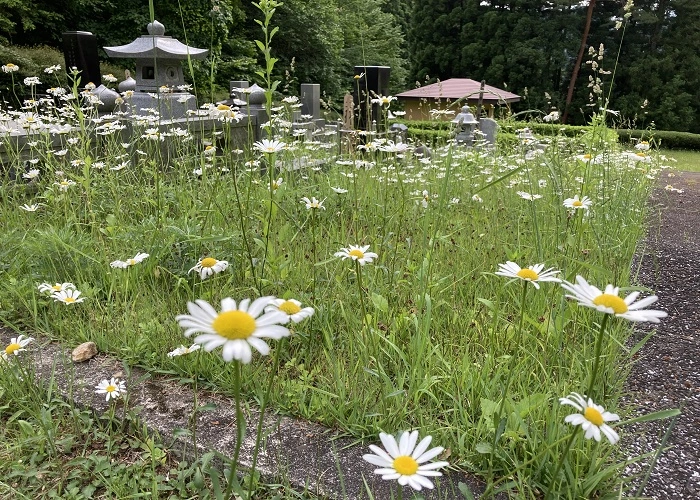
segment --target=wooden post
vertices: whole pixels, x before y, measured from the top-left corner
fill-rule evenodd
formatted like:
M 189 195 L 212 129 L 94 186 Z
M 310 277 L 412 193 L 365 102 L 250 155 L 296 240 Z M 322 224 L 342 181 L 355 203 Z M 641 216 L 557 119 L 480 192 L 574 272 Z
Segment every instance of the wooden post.
M 482 80 L 481 82 L 476 112 L 476 118 L 478 122 L 477 127 L 480 130 L 481 113 L 483 104 L 483 98 L 485 86 L 485 80 Z

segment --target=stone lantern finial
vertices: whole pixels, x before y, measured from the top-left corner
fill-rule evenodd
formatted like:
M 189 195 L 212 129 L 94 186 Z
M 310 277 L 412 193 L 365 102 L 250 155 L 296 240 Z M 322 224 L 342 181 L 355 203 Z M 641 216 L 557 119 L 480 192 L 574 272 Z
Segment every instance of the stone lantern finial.
M 147 25 L 147 31 L 149 35 L 154 36 L 163 36 L 165 33 L 165 28 L 163 24 L 156 20 L 155 20 Z

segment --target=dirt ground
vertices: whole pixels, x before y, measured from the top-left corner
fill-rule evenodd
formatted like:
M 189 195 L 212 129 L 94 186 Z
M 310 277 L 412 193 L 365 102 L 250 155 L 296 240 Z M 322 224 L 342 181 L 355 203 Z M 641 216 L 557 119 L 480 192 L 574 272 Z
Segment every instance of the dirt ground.
M 651 289 L 660 299 L 651 307 L 665 310 L 670 314 L 656 327 L 656 333 L 640 351 L 627 383 L 626 404 L 639 406 L 639 415 L 665 409 L 678 408 L 683 411 L 676 421 L 666 442 L 667 449 L 660 455 L 642 495 L 657 499 L 700 499 L 700 206 L 697 201 L 700 197 L 700 173 L 674 172 L 665 171 L 661 176 L 650 200 L 651 214 L 649 230 L 646 238 L 639 246 L 636 263 L 639 267 L 638 283 Z M 624 428 L 621 445 L 629 457 L 657 449 L 671 424 L 669 420 L 637 426 L 633 435 Z M 637 332 L 634 341 L 641 340 L 653 327 L 645 323 Z M 648 468 L 630 467 L 627 473 L 646 473 Z

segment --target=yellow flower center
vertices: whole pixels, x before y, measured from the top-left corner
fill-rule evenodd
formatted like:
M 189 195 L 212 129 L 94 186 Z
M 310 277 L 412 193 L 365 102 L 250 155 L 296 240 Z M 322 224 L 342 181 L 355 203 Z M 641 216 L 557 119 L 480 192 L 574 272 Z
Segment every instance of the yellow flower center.
M 57 285 L 52 286 L 51 288 L 56 291 L 61 291 L 62 287 L 62 286 L 57 284 Z
M 64 300 L 65 303 L 72 303 L 76 302 L 76 299 L 72 297 L 66 297 Z
M 596 409 L 592 407 L 587 407 L 584 412 L 584 417 L 590 422 L 599 427 L 604 424 L 604 420 L 602 414 Z
M 640 157 L 646 157 L 646 154 L 642 152 L 637 152 L 636 155 Z
M 111 393 L 115 391 L 116 391 L 116 386 L 109 384 L 105 389 L 107 393 Z
M 220 111 L 230 111 L 231 108 L 229 106 L 222 104 L 221 104 L 217 106 L 217 109 Z
M 209 257 L 202 259 L 201 263 L 201 267 L 206 268 L 210 268 L 214 267 L 217 263 L 218 262 L 216 259 Z
M 579 200 L 575 200 L 572 204 L 572 206 L 577 207 L 583 206 L 583 203 Z
M 584 154 L 583 157 L 585 159 L 590 159 L 593 157 L 589 154 Z
M 301 309 L 298 305 L 293 302 L 289 300 L 288 300 L 284 302 L 277 308 L 281 311 L 284 312 L 288 315 L 298 314 L 301 310 Z
M 135 259 L 128 259 L 127 262 L 128 265 L 132 266 L 136 264 L 137 263 Z
M 67 181 L 61 181 L 60 184 L 62 186 L 68 186 L 71 184 Z
M 254 333 L 256 329 L 256 323 L 254 318 L 249 314 L 242 311 L 235 310 L 231 311 L 226 311 L 219 314 L 212 324 L 212 328 L 221 336 L 231 340 L 246 339 Z
M 21 349 L 21 345 L 17 343 L 13 343 L 8 345 L 5 349 L 5 353 L 8 355 L 12 355 L 13 354 L 20 349 Z
M 609 294 L 601 294 L 592 301 L 594 305 L 599 306 L 601 305 L 605 307 L 613 310 L 615 314 L 622 314 L 628 311 L 627 305 L 624 300 L 619 297 L 615 295 Z
M 364 253 L 360 250 L 358 249 L 354 249 L 350 251 L 349 254 L 351 257 L 355 257 L 357 259 L 361 259 L 364 257 Z
M 419 466 L 415 459 L 410 456 L 404 455 L 396 458 L 393 462 L 393 467 L 399 474 L 409 476 L 415 474 L 417 471 Z
M 531 269 L 521 269 L 521 270 L 517 272 L 517 277 L 518 276 L 523 279 L 527 280 L 536 281 L 539 277 L 539 275 Z

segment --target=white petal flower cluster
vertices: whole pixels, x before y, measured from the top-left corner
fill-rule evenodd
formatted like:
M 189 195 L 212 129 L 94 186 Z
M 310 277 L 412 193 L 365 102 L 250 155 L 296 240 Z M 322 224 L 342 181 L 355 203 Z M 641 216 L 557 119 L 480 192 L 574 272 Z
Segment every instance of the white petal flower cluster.
M 667 312 L 660 310 L 643 309 L 657 301 L 657 296 L 653 295 L 637 301 L 640 292 L 636 291 L 623 298 L 619 297 L 619 287 L 608 284 L 603 291 L 591 285 L 581 276 L 577 276 L 574 284 L 564 281 L 561 286 L 571 294 L 565 296 L 575 300 L 581 305 L 592 308 L 604 313 L 614 315 L 635 322 L 646 322 L 659 323 L 661 318 L 667 317 Z
M 126 386 L 124 381 L 122 381 L 118 378 L 112 377 L 110 380 L 104 379 L 95 387 L 97 394 L 102 394 L 106 395 L 106 401 L 113 400 L 121 397 L 123 393 L 126 393 Z
M 226 260 L 218 260 L 212 257 L 206 257 L 199 260 L 195 266 L 191 268 L 188 272 L 196 271 L 199 274 L 201 279 L 204 280 L 213 275 L 218 274 L 228 268 L 229 264 Z
M 138 253 L 132 258 L 128 259 L 125 261 L 116 260 L 110 263 L 111 268 L 118 268 L 125 269 L 140 263 L 144 260 L 150 256 L 146 253 Z
M 363 246 L 351 245 L 347 248 L 341 248 L 341 250 L 335 253 L 334 256 L 342 258 L 342 260 L 349 259 L 356 261 L 361 265 L 364 265 L 371 262 L 379 256 L 373 252 L 368 252 L 370 245 Z
M 561 282 L 561 280 L 555 276 L 561 272 L 552 268 L 544 269 L 545 264 L 538 264 L 525 268 L 521 268 L 516 262 L 508 261 L 504 264 L 499 264 L 499 270 L 494 274 L 501 276 L 519 279 L 531 282 L 536 289 L 540 289 L 538 282 Z
M 11 339 L 10 342 L 0 354 L 0 359 L 7 361 L 11 355 L 18 356 L 20 352 L 25 351 L 25 347 L 35 339 L 30 337 L 26 337 L 23 335 L 18 335 L 20 336 Z
M 419 491 L 424 488 L 433 489 L 434 485 L 429 477 L 443 476 L 437 469 L 449 466 L 448 461 L 428 462 L 444 451 L 443 447 L 428 448 L 432 439 L 431 435 L 426 437 L 418 443 L 418 431 L 401 433 L 398 443 L 394 436 L 384 433 L 378 434 L 385 449 L 372 445 L 368 446 L 373 453 L 363 455 L 363 460 L 380 467 L 373 472 L 382 475 L 382 479 L 389 480 L 396 480 L 401 486 L 408 485 L 415 490 Z
M 605 422 L 617 421 L 621 418 L 617 415 L 606 411 L 602 406 L 595 404 L 591 398 L 586 399 L 585 397 L 577 393 L 572 393 L 568 397 L 558 399 L 562 405 L 570 405 L 577 409 L 580 413 L 569 414 L 564 421 L 575 426 L 580 425 L 585 433 L 585 439 L 591 439 L 592 438 L 599 442 L 601 439 L 601 433 L 607 437 L 611 444 L 616 444 L 619 440 L 619 435 Z
M 269 338 L 278 340 L 291 334 L 283 325 L 289 321 L 289 314 L 278 309 L 267 309 L 276 297 L 268 296 L 254 300 L 246 299 L 237 302 L 231 298 L 226 298 L 221 301 L 221 311 L 217 312 L 207 301 L 200 299 L 187 304 L 189 314 L 177 315 L 176 319 L 181 327 L 185 329 L 184 335 L 188 337 L 198 332 L 194 342 L 203 346 L 205 351 L 210 352 L 222 346 L 222 356 L 225 362 L 236 360 L 246 364 L 252 360 L 252 347 L 263 355 L 267 355 L 271 349 L 263 339 Z

